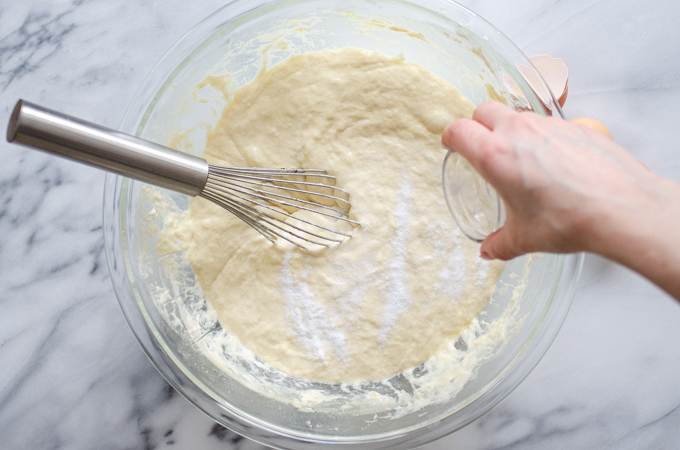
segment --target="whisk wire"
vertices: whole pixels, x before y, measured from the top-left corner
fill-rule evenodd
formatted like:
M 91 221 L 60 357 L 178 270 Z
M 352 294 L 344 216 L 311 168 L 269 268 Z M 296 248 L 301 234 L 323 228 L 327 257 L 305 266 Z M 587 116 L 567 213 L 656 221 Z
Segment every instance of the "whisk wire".
M 220 198 L 208 193 L 202 193 L 200 196 L 218 205 L 239 218 L 249 225 L 273 243 L 276 241 L 273 238 L 269 236 L 267 228 L 263 226 L 257 221 L 257 217 L 253 217 L 252 215 L 242 211 L 238 206 L 234 205 L 233 207 L 231 202 L 225 202 Z
M 308 224 L 317 228 L 319 228 L 329 232 L 341 235 L 345 237 L 349 237 L 351 236 L 338 230 L 333 230 L 317 223 L 314 223 L 303 218 L 294 216 L 284 210 L 256 201 L 252 199 L 241 196 L 228 191 L 219 191 L 224 193 L 223 194 L 231 196 L 247 202 L 249 202 L 272 211 L 276 213 Z M 315 212 L 335 218 L 337 217 L 307 208 L 300 208 L 308 211 Z M 261 213 L 258 209 L 244 205 L 244 207 L 248 207 L 249 211 L 251 209 L 256 212 Z M 283 222 L 290 226 L 294 226 L 291 223 Z M 303 231 L 310 233 L 305 230 L 300 230 Z M 322 237 L 321 235 L 316 237 Z
M 341 237 L 350 237 L 349 234 L 294 215 L 282 207 L 295 208 L 357 225 L 360 223 L 348 218 L 348 211 L 292 195 L 296 193 L 311 196 L 317 196 L 352 207 L 349 200 L 338 196 L 301 188 L 301 187 L 322 188 L 348 196 L 347 192 L 330 184 L 288 179 L 284 177 L 313 177 L 329 179 L 335 182 L 334 177 L 319 169 L 291 169 L 235 168 L 209 165 L 208 176 L 205 186 L 199 195 L 219 205 L 242 220 L 272 242 L 280 238 L 306 250 L 305 243 L 327 247 L 332 242 L 342 242 Z M 297 226 L 297 222 L 311 226 L 312 230 Z M 323 230 L 331 235 L 318 234 L 313 229 Z
M 213 171 L 217 174 L 233 179 L 237 179 L 242 182 L 260 186 L 272 186 L 272 183 L 283 183 L 297 185 L 301 185 L 313 187 L 321 187 L 341 192 L 349 196 L 349 193 L 343 189 L 332 185 L 321 183 L 293 180 L 289 180 L 282 178 L 275 179 L 264 177 L 258 177 L 239 175 L 245 171 L 237 171 L 223 170 L 226 168 L 220 168 Z M 303 193 L 309 195 L 314 195 L 327 198 L 350 205 L 349 201 L 343 198 L 319 192 L 287 187 L 287 186 L 274 185 L 279 189 L 292 192 Z M 275 172 L 271 172 L 272 176 L 309 176 L 320 177 L 323 175 L 313 174 L 306 174 L 298 172 L 283 173 Z M 335 177 L 328 175 L 323 177 L 335 180 Z M 259 175 L 265 174 L 269 175 L 269 172 L 260 172 Z M 256 181 L 266 181 L 264 183 L 258 183 Z M 255 181 L 246 181 L 247 180 L 257 180 Z
M 215 182 L 209 179 L 208 184 L 212 184 L 212 188 L 228 195 L 235 195 L 230 192 L 234 191 L 270 202 L 305 210 L 317 213 L 331 218 L 338 219 L 351 223 L 358 224 L 356 221 L 346 218 L 347 212 L 325 205 L 305 200 L 278 194 L 273 192 L 256 189 L 238 184 L 225 181 Z M 316 209 L 306 207 L 299 204 L 295 204 L 285 201 L 289 200 L 318 207 L 338 213 L 339 215 L 335 215 Z M 238 197 L 243 200 L 252 201 L 250 198 Z M 307 191 L 298 191 L 302 193 Z M 276 197 L 277 199 L 271 197 Z
M 275 242 L 274 236 L 281 238 L 305 250 L 310 250 L 300 243 L 290 239 L 287 235 L 293 236 L 298 239 L 317 245 L 326 247 L 329 245 L 324 241 L 341 242 L 343 241 L 320 235 L 303 229 L 293 224 L 284 221 L 265 212 L 258 210 L 247 205 L 224 198 L 215 197 L 209 194 L 204 195 L 202 193 L 201 196 L 212 201 L 234 214 L 252 227 L 270 241 Z M 321 241 L 311 240 L 307 235 L 313 236 L 323 240 Z M 300 234 L 287 228 L 280 226 L 282 225 L 304 233 Z M 280 230 L 283 234 L 277 232 L 270 227 Z M 305 222 L 318 227 L 318 225 L 303 220 Z M 264 221 L 269 227 L 262 225 Z

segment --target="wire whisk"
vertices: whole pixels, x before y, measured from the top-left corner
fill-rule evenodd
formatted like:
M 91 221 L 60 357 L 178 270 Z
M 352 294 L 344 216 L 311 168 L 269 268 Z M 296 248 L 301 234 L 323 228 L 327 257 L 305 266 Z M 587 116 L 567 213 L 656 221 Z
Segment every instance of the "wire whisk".
M 209 165 L 208 178 L 204 190 L 198 195 L 217 204 L 241 219 L 274 243 L 277 238 L 282 238 L 302 248 L 307 249 L 302 241 L 311 244 L 325 246 L 333 242 L 342 242 L 343 238 L 352 237 L 347 233 L 295 215 L 288 211 L 305 210 L 335 220 L 339 220 L 358 225 L 359 223 L 347 217 L 351 206 L 348 192 L 335 186 L 335 177 L 327 174 L 325 170 L 315 169 L 281 169 L 224 167 Z M 301 227 L 295 222 L 309 225 L 309 227 Z M 315 178 L 320 181 L 308 181 Z
M 357 226 L 361 224 L 349 218 L 350 203 L 348 192 L 336 186 L 334 177 L 319 169 L 284 169 L 223 167 L 208 164 L 206 160 L 41 107 L 19 99 L 14 109 L 7 129 L 7 140 L 58 155 L 79 162 L 191 196 L 200 196 L 213 202 L 235 215 L 272 242 L 283 239 L 305 250 L 310 250 L 309 245 L 328 246 L 350 237 L 349 233 L 331 226 L 334 222 L 341 221 Z

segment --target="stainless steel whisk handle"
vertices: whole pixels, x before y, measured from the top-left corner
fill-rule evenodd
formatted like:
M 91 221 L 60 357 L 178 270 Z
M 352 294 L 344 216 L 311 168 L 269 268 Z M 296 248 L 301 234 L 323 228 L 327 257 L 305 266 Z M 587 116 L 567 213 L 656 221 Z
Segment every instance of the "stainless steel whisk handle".
M 7 142 L 14 142 L 41 150 L 92 166 L 188 195 L 195 196 L 201 193 L 207 181 L 209 165 L 204 159 L 157 144 L 38 106 L 19 99 L 14 109 L 9 122 L 7 133 Z

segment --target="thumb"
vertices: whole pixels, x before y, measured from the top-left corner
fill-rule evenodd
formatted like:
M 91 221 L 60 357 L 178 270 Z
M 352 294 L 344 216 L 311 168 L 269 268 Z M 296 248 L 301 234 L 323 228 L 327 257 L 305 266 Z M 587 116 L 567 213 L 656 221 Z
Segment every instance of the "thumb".
M 511 238 L 510 233 L 507 227 L 503 226 L 485 238 L 481 245 L 480 252 L 482 258 L 487 260 L 496 259 L 507 261 L 523 254 L 517 248 L 515 244 L 515 240 Z

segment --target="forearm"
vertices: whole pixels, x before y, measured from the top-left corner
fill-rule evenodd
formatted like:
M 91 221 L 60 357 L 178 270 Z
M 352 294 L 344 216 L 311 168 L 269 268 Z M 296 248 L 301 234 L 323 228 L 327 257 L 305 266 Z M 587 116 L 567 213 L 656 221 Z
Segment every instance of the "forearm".
M 649 182 L 636 193 L 622 193 L 627 199 L 626 206 L 621 208 L 612 208 L 603 215 L 588 245 L 588 250 L 597 253 L 626 266 L 641 274 L 680 301 L 680 184 L 651 174 Z

